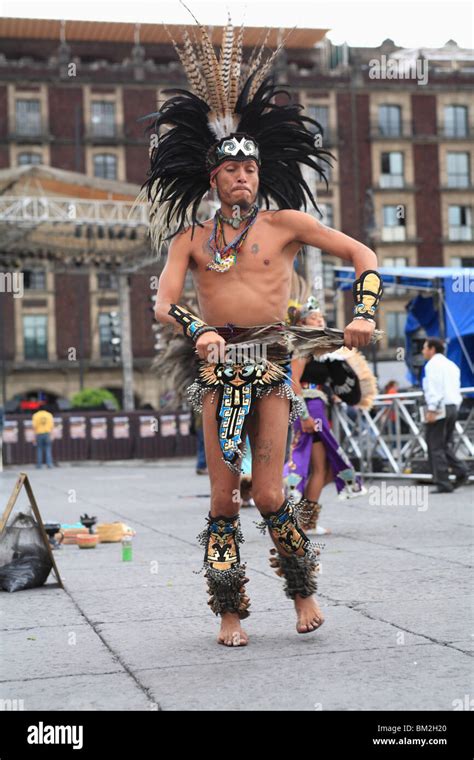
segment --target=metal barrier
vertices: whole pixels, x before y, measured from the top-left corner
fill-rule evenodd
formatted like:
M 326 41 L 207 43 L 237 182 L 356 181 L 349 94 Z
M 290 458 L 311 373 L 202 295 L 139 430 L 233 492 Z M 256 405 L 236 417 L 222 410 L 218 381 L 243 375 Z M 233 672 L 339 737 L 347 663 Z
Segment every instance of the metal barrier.
M 54 414 L 55 426 L 52 451 L 54 462 L 64 461 L 146 459 L 191 456 L 196 454 L 196 437 L 190 433 L 191 414 L 183 411 L 157 412 L 142 410 L 132 412 L 78 411 Z M 23 415 L 6 415 L 3 434 L 3 465 L 12 465 L 34 463 L 36 459 L 36 449 L 34 445 L 31 417 Z
M 53 445 L 53 459 L 57 461 L 146 459 L 196 455 L 196 439 L 190 432 L 190 412 L 154 412 L 150 411 L 122 412 L 90 412 L 78 411 L 55 415 L 56 430 Z M 403 393 L 378 395 L 370 412 L 341 404 L 333 405 L 331 413 L 334 434 L 360 473 L 370 477 L 431 479 L 423 427 L 420 417 L 420 406 L 424 399 L 421 390 Z M 37 451 L 32 442 L 31 418 L 23 415 L 6 415 L 3 437 L 3 465 L 34 463 Z M 469 399 L 470 403 L 465 414 L 457 421 L 454 446 L 459 457 L 474 461 L 474 399 Z M 474 393 L 474 387 L 461 389 L 464 396 Z
M 424 425 L 420 418 L 420 408 L 425 398 L 421 390 L 402 393 L 377 395 L 371 411 L 357 409 L 341 404 L 335 404 L 332 408 L 332 419 L 334 435 L 360 472 L 370 477 L 431 479 L 427 446 L 424 436 Z M 460 458 L 474 459 L 474 399 L 468 399 L 473 402 L 466 408 L 466 415 L 456 421 L 454 448 Z M 474 387 L 468 387 L 461 390 L 464 397 L 474 392 Z

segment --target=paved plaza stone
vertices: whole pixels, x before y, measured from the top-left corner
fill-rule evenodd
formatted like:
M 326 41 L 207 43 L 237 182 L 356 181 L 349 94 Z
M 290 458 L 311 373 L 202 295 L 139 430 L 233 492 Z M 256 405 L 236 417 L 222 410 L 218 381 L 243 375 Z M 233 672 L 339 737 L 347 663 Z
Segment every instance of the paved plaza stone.
M 25 710 L 396 710 L 452 710 L 473 693 L 472 558 L 472 509 L 474 486 L 465 486 L 452 495 L 418 494 L 412 504 L 388 505 L 380 481 L 372 481 L 366 497 L 340 503 L 332 484 L 323 491 L 321 523 L 334 531 L 324 538 L 318 596 L 326 621 L 316 633 L 297 635 L 294 609 L 268 562 L 270 538 L 261 535 L 254 523 L 260 518 L 255 508 L 242 511 L 242 561 L 247 562 L 252 615 L 243 623 L 251 639 L 248 647 L 228 648 L 217 645 L 218 619 L 209 611 L 202 567 L 203 551 L 196 541 L 209 507 L 208 476 L 196 476 L 193 459 L 176 459 L 151 463 L 132 462 L 65 464 L 52 470 L 37 470 L 33 467 L 7 468 L 1 476 L 0 492 L 2 511 L 21 468 L 28 473 L 43 519 L 71 523 L 85 512 L 103 522 L 124 521 L 135 529 L 132 562 L 122 562 L 121 544 L 101 544 L 89 551 L 68 544 L 54 553 L 66 590 L 54 586 L 52 574 L 44 587 L 9 594 L 0 591 L 1 699 L 21 700 Z M 403 482 L 389 481 L 393 494 Z M 17 502 L 18 508 L 26 506 L 26 493 Z

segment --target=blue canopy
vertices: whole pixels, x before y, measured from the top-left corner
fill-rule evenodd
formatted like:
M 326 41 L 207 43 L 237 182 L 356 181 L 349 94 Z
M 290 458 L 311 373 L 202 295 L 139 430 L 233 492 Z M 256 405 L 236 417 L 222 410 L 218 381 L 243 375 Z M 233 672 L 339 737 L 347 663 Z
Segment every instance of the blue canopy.
M 419 295 L 412 299 L 408 305 L 407 321 L 405 330 L 408 342 L 411 335 L 422 326 L 428 336 L 438 336 L 443 332 L 448 341 L 447 356 L 461 368 L 461 383 L 465 387 L 474 385 L 474 268 L 438 267 L 380 267 L 379 272 L 385 285 L 396 285 L 417 291 L 426 291 L 440 294 L 444 308 L 441 316 L 437 307 L 437 299 Z M 356 275 L 352 267 L 335 268 L 335 281 L 338 288 L 345 290 L 351 288 Z
M 436 280 L 444 281 L 449 278 L 461 283 L 465 280 L 471 278 L 471 292 L 474 296 L 474 268 L 446 267 L 382 267 L 377 268 L 385 285 L 396 284 L 409 288 L 433 290 L 443 286 L 443 282 L 437 285 Z M 335 267 L 336 286 L 343 290 L 351 288 L 355 278 L 354 269 L 350 267 Z

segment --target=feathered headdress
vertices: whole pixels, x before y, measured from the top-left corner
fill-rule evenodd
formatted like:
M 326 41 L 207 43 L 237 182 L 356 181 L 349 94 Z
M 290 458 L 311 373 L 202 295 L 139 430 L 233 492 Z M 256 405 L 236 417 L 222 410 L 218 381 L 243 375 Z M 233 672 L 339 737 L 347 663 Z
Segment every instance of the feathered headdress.
M 293 326 L 297 325 L 312 312 L 321 312 L 321 309 L 315 296 L 310 296 L 305 304 L 293 299 L 288 300 L 286 324 Z
M 167 30 L 187 76 L 192 91 L 181 89 L 166 90 L 172 97 L 166 100 L 158 111 L 142 118 L 155 118 L 154 124 L 147 129 L 155 131 L 155 144 L 150 153 L 150 171 L 137 200 L 150 202 L 150 222 L 152 239 L 159 253 L 162 242 L 191 225 L 200 224 L 197 217 L 199 205 L 210 186 L 210 172 L 225 160 L 255 160 L 259 166 L 259 193 L 269 209 L 271 198 L 279 209 L 307 207 L 306 195 L 318 211 L 316 202 L 303 176 L 301 164 L 314 169 L 327 184 L 325 170 L 319 161 L 327 163 L 332 154 L 318 146 L 318 138 L 323 132 L 319 122 L 301 114 L 302 105 L 291 103 L 289 93 L 277 87 L 268 73 L 284 42 L 264 61 L 263 57 L 269 29 L 261 47 L 257 45 L 248 63 L 243 63 L 243 25 L 236 34 L 230 16 L 224 30 L 219 58 L 205 27 L 197 22 L 201 41 L 192 40 L 185 30 L 181 49 Z M 286 95 L 288 102 L 275 104 L 275 97 Z

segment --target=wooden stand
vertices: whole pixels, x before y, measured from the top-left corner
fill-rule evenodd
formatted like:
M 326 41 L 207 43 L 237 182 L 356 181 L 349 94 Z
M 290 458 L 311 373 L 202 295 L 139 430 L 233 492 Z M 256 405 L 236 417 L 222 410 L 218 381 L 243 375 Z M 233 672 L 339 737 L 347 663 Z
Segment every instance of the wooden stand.
M 26 491 L 29 500 L 30 506 L 33 512 L 45 546 L 52 562 L 52 569 L 56 577 L 59 588 L 64 588 L 58 569 L 56 565 L 52 549 L 44 527 L 42 519 L 30 482 L 26 473 L 20 473 L 6 506 L 0 521 L 0 536 L 4 532 L 10 515 L 16 502 L 22 488 L 24 487 Z M 51 586 L 56 584 L 47 584 Z

